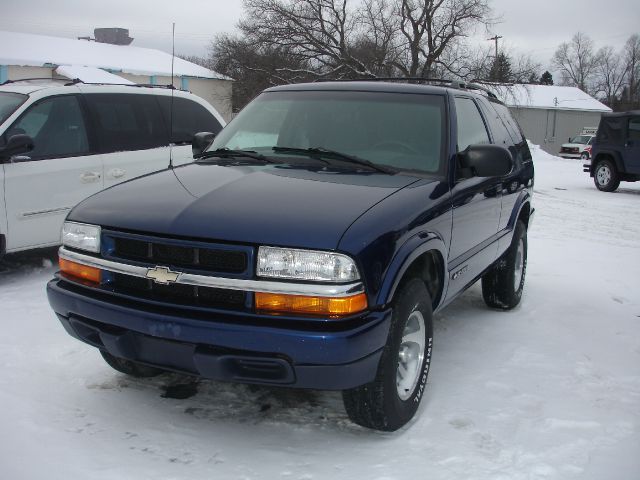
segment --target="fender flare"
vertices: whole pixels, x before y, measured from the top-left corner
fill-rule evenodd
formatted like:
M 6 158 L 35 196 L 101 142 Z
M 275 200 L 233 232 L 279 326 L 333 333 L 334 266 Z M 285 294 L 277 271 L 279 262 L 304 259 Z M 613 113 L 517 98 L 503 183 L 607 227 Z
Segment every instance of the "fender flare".
M 610 150 L 602 150 L 597 152 L 597 157 L 592 156 L 591 169 L 590 167 L 592 177 L 594 175 L 598 157 L 603 156 L 608 156 L 612 158 L 615 164 L 618 173 L 626 173 L 625 167 L 621 157 L 618 151 L 614 150 Z
M 531 196 L 530 191 L 524 190 L 519 196 L 515 204 L 508 222 L 507 227 L 509 230 L 513 230 L 517 221 L 520 216 L 522 211 L 527 205 L 531 208 Z
M 391 302 L 396 292 L 397 288 L 405 273 L 414 261 L 423 254 L 429 251 L 436 251 L 442 256 L 442 279 L 443 283 L 441 296 L 440 294 L 439 304 L 445 296 L 448 283 L 448 276 L 446 271 L 447 265 L 447 248 L 443 239 L 438 235 L 432 232 L 423 232 L 415 235 L 408 239 L 398 250 L 389 265 L 377 297 L 376 302 L 379 305 L 386 305 Z

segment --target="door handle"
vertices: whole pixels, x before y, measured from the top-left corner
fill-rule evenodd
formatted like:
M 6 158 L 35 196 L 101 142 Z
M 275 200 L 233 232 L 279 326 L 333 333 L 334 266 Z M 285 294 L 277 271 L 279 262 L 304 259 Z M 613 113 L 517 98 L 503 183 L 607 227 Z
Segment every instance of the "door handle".
M 84 183 L 92 183 L 100 180 L 101 176 L 99 172 L 93 172 L 89 171 L 91 172 L 85 172 L 80 175 L 80 180 Z
M 115 179 L 120 178 L 126 175 L 126 171 L 122 169 L 118 168 L 116 168 L 109 170 L 108 175 L 109 176 Z

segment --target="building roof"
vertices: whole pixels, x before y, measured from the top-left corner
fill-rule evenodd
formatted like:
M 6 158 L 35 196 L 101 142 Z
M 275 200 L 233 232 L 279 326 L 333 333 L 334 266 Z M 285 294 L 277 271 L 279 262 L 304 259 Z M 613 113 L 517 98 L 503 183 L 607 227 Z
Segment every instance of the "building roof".
M 611 112 L 612 110 L 608 107 L 578 88 L 574 87 L 561 86 L 529 85 L 515 84 L 517 85 L 488 85 L 488 88 L 494 91 L 498 97 L 509 107 L 548 109 L 589 111 L 602 112 Z
M 159 50 L 130 46 L 113 45 L 91 41 L 4 31 L 0 31 L 0 65 L 37 66 L 54 66 L 67 65 L 91 67 L 138 75 L 170 76 L 172 55 Z M 176 57 L 174 64 L 174 74 L 178 77 L 182 76 L 215 79 L 230 80 L 229 78 L 211 70 Z

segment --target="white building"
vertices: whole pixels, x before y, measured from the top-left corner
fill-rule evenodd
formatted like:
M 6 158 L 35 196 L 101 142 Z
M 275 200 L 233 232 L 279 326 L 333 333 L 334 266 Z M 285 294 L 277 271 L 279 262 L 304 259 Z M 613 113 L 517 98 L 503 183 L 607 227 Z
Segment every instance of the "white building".
M 87 83 L 126 83 L 171 85 L 172 56 L 164 51 L 132 46 L 116 45 L 91 41 L 12 32 L 0 31 L 0 82 L 30 78 L 78 78 Z M 216 72 L 176 57 L 174 61 L 174 86 L 180 89 L 190 91 L 211 103 L 226 120 L 230 120 L 232 109 L 231 104 L 232 80 Z
M 549 153 L 557 155 L 562 144 L 567 142 L 569 138 L 579 134 L 583 128 L 597 128 L 602 113 L 611 112 L 610 108 L 576 87 L 533 85 L 512 85 L 510 86 L 490 86 L 501 100 L 506 104 L 523 129 L 525 136 L 534 143 L 539 145 Z

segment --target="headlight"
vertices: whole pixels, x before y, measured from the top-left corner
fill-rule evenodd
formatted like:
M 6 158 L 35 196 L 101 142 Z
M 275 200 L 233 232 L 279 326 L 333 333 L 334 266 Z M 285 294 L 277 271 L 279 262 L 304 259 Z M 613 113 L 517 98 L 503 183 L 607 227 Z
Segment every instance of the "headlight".
M 65 222 L 63 225 L 61 242 L 65 246 L 87 251 L 99 253 L 100 251 L 100 244 L 101 228 L 98 226 L 84 224 L 72 222 Z
M 270 247 L 260 247 L 258 253 L 257 272 L 258 276 L 265 277 L 306 281 L 341 282 L 348 282 L 357 280 L 361 277 L 353 260 L 345 255 L 335 253 L 305 250 L 289 249 Z

